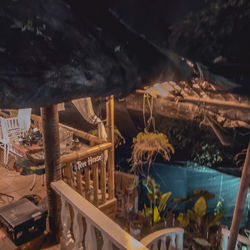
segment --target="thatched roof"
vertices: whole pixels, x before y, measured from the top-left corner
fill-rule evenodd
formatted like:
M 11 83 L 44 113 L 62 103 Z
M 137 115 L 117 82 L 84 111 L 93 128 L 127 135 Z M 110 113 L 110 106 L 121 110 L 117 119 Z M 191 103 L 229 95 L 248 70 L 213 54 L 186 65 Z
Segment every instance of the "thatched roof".
M 152 9 L 146 1 L 145 9 L 151 14 L 141 19 L 139 15 L 133 15 L 133 22 L 128 22 L 130 14 L 129 10 L 134 7 L 140 11 L 140 5 L 134 6 L 130 0 L 126 4 L 121 1 L 103 1 L 95 0 L 91 1 L 69 0 L 38 0 L 34 1 L 24 0 L 13 1 L 9 0 L 2 0 L 0 7 L 0 82 L 1 86 L 0 99 L 0 106 L 12 108 L 42 106 L 60 102 L 83 96 L 104 96 L 112 93 L 125 95 L 137 88 L 149 83 L 173 80 L 177 82 L 182 81 L 191 82 L 192 78 L 202 76 L 206 80 L 228 91 L 242 90 L 246 87 L 233 78 L 226 79 L 223 74 L 218 76 L 219 71 L 210 70 L 204 67 L 203 53 L 196 53 L 194 57 L 190 56 L 189 43 L 188 37 L 186 37 L 185 50 L 181 51 L 174 41 L 180 41 L 173 38 L 178 37 L 178 30 L 184 35 L 183 29 L 188 31 L 191 27 L 183 25 L 178 26 L 182 19 L 176 10 L 176 17 L 174 29 L 171 33 L 166 34 L 156 26 L 154 33 L 149 25 L 143 26 L 144 21 L 155 20 L 163 15 L 164 4 L 162 0 L 157 1 Z M 193 0 L 191 5 L 184 11 L 182 10 L 183 15 L 187 15 L 196 1 Z M 172 38 L 165 44 L 160 42 L 159 38 L 167 37 Z M 140 27 L 144 27 L 144 31 L 148 38 L 140 34 Z M 166 22 L 165 27 L 168 31 L 171 25 Z M 208 48 L 206 43 L 198 48 Z M 166 7 L 166 17 L 169 12 Z M 197 64 L 198 58 L 202 62 Z M 203 6 L 198 5 L 202 11 Z M 125 4 L 127 8 L 121 8 Z M 200 24 L 198 31 L 202 28 Z M 191 36 L 190 41 L 194 41 Z M 179 52 L 181 56 L 174 52 Z

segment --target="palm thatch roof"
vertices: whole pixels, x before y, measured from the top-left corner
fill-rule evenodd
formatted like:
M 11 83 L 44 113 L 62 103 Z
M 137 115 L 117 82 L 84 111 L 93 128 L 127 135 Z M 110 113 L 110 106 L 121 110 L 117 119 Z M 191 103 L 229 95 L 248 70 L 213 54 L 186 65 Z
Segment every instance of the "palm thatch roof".
M 1 86 L 0 99 L 0 107 L 16 108 L 25 107 L 44 106 L 84 96 L 103 96 L 111 94 L 126 95 L 136 88 L 152 83 L 170 81 L 192 83 L 192 79 L 201 77 L 206 81 L 228 92 L 242 91 L 245 95 L 248 86 L 239 81 L 237 77 L 231 77 L 227 74 L 223 74 L 223 70 L 215 70 L 214 64 L 210 62 L 214 55 L 221 56 L 217 48 L 213 50 L 214 54 L 209 60 L 205 60 L 203 51 L 208 51 L 209 46 L 206 41 L 206 34 L 208 27 L 217 28 L 220 22 L 221 10 L 215 15 L 209 15 L 209 10 L 215 7 L 206 3 L 196 5 L 198 1 L 192 0 L 189 5 L 181 8 L 176 4 L 165 3 L 161 0 L 156 1 L 152 6 L 147 0 L 144 8 L 140 8 L 140 2 L 129 1 L 125 3 L 118 1 L 42 0 L 31 1 L 27 0 L 2 0 L 0 8 L 0 82 Z M 242 23 L 249 26 L 249 22 L 243 22 L 249 14 L 247 1 L 243 1 L 243 6 L 232 6 L 243 13 Z M 199 22 L 193 33 L 193 26 L 205 10 L 205 17 L 209 17 L 209 25 L 203 29 L 203 21 Z M 247 79 L 244 61 L 239 61 L 243 64 L 241 78 L 245 84 Z M 163 22 L 165 29 L 161 29 L 157 26 L 153 29 L 149 22 L 158 24 L 160 19 Z M 228 6 L 222 7 L 226 4 L 222 0 L 219 6 L 223 12 Z M 226 57 L 227 61 L 231 60 L 228 55 L 222 53 L 222 62 Z M 147 10 L 148 16 L 140 15 L 141 10 Z M 134 8 L 138 11 L 138 15 L 133 14 L 129 11 Z M 236 51 L 231 57 L 238 56 L 236 62 L 241 55 Z M 230 33 L 232 37 L 237 32 L 233 28 Z M 234 19 L 237 17 L 228 12 L 227 14 Z M 197 44 L 197 51 L 193 48 L 193 44 Z M 220 38 L 214 46 L 219 44 Z M 128 21 L 131 16 L 133 21 Z M 186 22 L 188 16 L 190 20 Z

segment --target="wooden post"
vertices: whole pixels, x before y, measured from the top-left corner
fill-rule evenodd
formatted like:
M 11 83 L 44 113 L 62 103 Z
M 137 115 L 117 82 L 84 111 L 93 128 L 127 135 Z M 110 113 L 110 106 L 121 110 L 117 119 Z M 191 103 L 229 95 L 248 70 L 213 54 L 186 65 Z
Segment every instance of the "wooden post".
M 93 182 L 94 196 L 94 202 L 93 202 L 96 207 L 98 207 L 99 201 L 98 197 L 99 189 L 98 171 L 98 163 L 95 163 L 92 167 L 93 178 Z
M 89 167 L 86 167 L 85 170 L 85 175 L 84 173 L 85 179 L 85 198 L 88 200 L 90 200 L 90 190 L 91 192 L 90 187 L 90 172 Z
M 80 171 L 77 171 L 76 174 L 76 181 L 77 185 L 76 189 L 77 187 L 77 192 L 82 195 L 83 193 L 83 186 L 82 179 L 82 175 Z
M 101 202 L 103 205 L 106 201 L 106 167 L 104 163 L 102 161 L 100 164 L 100 183 L 102 198 Z
M 73 186 L 72 177 L 72 173 L 71 162 L 67 162 L 66 164 L 65 171 L 64 170 L 67 184 L 69 184 L 72 188 Z
M 51 182 L 57 181 L 61 179 L 60 154 L 59 129 L 58 124 L 58 120 L 57 105 L 52 105 L 54 106 L 43 107 L 42 110 L 43 140 L 44 138 L 45 163 L 46 184 L 47 190 L 48 204 L 49 226 L 53 237 L 57 241 L 59 241 L 60 231 L 61 233 L 60 218 L 60 213 L 61 208 L 60 199 L 51 187 Z
M 244 207 L 245 202 L 250 182 L 250 141 L 249 143 L 245 160 L 241 178 L 240 183 L 238 194 L 233 216 L 232 224 L 230 230 L 228 246 L 227 250 L 234 250 L 237 241 L 237 237 L 239 232 L 242 215 L 243 215 Z
M 109 200 L 114 198 L 114 98 L 113 96 L 109 96 L 108 98 L 107 96 L 106 107 L 106 115 L 107 125 L 106 123 L 107 129 L 108 141 L 112 143 L 111 149 L 109 149 L 108 160 L 107 164 L 108 168 L 108 194 L 109 194 L 108 198 Z

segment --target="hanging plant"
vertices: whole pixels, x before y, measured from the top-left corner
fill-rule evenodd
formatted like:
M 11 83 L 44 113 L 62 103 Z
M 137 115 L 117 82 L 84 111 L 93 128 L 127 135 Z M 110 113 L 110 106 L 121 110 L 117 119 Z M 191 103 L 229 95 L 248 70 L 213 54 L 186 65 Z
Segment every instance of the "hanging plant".
M 166 135 L 157 131 L 155 125 L 155 120 L 153 116 L 153 104 L 154 96 L 150 95 L 149 93 L 145 93 L 143 97 L 143 116 L 144 124 L 145 128 L 143 132 L 138 133 L 136 137 L 133 139 L 131 160 L 132 164 L 131 171 L 134 172 L 139 172 L 144 175 L 143 169 L 144 163 L 147 163 L 148 169 L 148 174 L 149 172 L 150 166 L 152 162 L 156 157 L 159 153 L 165 160 L 169 161 L 171 156 L 174 152 L 174 147 L 170 144 Z M 146 120 L 146 107 L 148 108 L 149 114 L 149 118 Z M 153 132 L 149 132 L 150 127 L 152 126 Z
M 145 128 L 145 131 L 143 132 L 138 133 L 136 137 L 134 138 L 133 139 L 132 151 L 132 155 L 131 159 L 132 165 L 131 171 L 142 170 L 142 168 L 145 162 L 148 163 L 148 172 L 150 167 L 150 166 L 155 157 L 159 154 L 166 160 L 169 161 L 171 156 L 171 152 L 172 154 L 174 153 L 174 149 L 172 145 L 170 144 L 166 135 L 162 133 L 154 132 L 148 132 Z

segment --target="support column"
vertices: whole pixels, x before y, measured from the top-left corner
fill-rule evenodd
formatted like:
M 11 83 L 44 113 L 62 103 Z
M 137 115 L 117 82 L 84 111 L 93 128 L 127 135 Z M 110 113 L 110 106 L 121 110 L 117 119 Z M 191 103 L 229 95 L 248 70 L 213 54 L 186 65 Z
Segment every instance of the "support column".
M 112 146 L 110 150 L 109 150 L 107 166 L 108 166 L 108 197 L 109 199 L 113 199 L 114 197 L 114 98 L 113 96 L 109 96 L 108 98 L 107 96 L 106 107 L 106 117 L 107 123 L 106 125 L 107 129 L 108 141 L 112 143 Z
M 242 173 L 241 179 L 235 207 L 233 217 L 232 224 L 230 230 L 228 246 L 227 250 L 234 250 L 237 240 L 238 232 L 239 234 L 240 225 L 244 209 L 244 206 L 250 182 L 250 141 L 249 143 Z
M 61 206 L 59 197 L 56 194 L 51 187 L 51 182 L 61 180 L 60 153 L 59 130 L 58 122 L 59 122 L 57 109 L 57 105 L 52 105 L 54 106 L 42 107 L 41 111 L 43 130 L 43 134 L 45 157 L 45 167 L 46 181 L 48 204 L 49 227 L 53 238 L 53 240 L 59 241 L 60 231 L 61 233 L 60 218 Z

